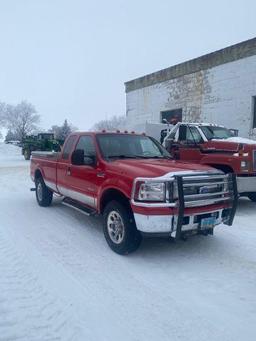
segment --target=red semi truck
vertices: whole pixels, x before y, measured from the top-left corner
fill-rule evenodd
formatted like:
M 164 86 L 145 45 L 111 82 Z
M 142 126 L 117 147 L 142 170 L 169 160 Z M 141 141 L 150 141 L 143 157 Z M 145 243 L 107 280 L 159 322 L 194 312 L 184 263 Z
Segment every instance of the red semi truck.
M 63 203 L 89 215 L 102 214 L 104 222 L 103 227 L 105 238 L 111 249 L 120 254 L 126 254 L 135 250 L 139 247 L 143 234 L 164 235 L 175 238 L 184 238 L 192 234 L 212 234 L 215 226 L 222 223 L 231 226 L 235 214 L 237 199 L 236 182 L 235 177 L 207 166 L 173 160 L 170 155 L 156 140 L 142 134 L 111 132 L 72 133 L 67 139 L 61 152 L 33 152 L 31 162 L 31 176 L 35 184 L 36 198 L 39 206 L 49 206 L 52 201 L 53 193 L 63 196 Z
M 223 126 L 206 123 L 177 123 L 167 135 L 163 143 L 166 148 L 174 159 L 198 163 L 211 166 L 226 173 L 234 173 L 237 177 L 237 182 L 238 192 L 240 196 L 248 196 L 252 201 L 256 202 L 256 141 L 240 137 L 235 137 L 230 130 Z

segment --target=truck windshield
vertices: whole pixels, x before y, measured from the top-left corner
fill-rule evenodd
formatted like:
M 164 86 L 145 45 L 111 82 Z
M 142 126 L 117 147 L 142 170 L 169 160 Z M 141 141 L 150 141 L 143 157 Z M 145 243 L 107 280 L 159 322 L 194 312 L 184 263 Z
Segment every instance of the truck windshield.
M 97 137 L 98 142 L 102 155 L 105 159 L 126 158 L 171 158 L 170 154 L 155 140 L 153 138 L 141 135 L 109 134 L 98 134 Z
M 227 128 L 215 126 L 202 126 L 200 127 L 207 139 L 207 140 L 218 139 L 226 139 L 230 137 L 233 137 L 233 135 L 230 130 L 227 129 Z

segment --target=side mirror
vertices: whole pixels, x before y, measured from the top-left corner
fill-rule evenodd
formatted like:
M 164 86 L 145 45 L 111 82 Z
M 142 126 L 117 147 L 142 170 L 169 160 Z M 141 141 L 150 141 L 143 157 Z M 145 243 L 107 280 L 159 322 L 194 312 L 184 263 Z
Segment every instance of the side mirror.
M 170 151 L 172 146 L 174 142 L 174 139 L 170 138 L 171 139 L 167 139 L 165 142 L 165 148 L 168 150 L 166 151 Z
M 234 137 L 237 137 L 239 132 L 239 130 L 237 129 L 229 129 L 229 130 Z
M 71 163 L 74 165 L 82 165 L 86 164 L 84 162 L 84 150 L 78 149 L 74 151 L 71 156 Z

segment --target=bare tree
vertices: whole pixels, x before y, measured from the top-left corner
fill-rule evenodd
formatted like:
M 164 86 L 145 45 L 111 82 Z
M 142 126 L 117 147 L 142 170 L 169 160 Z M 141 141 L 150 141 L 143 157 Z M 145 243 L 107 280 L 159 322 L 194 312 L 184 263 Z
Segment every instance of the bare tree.
M 114 130 L 122 129 L 123 131 L 126 127 L 126 117 L 124 116 L 113 116 L 109 119 L 102 120 L 96 123 L 92 128 L 92 130 Z
M 37 125 L 40 120 L 40 116 L 36 112 L 35 107 L 31 104 L 25 101 L 23 101 L 16 105 L 2 104 L 3 118 L 4 122 L 4 126 L 14 134 L 18 139 L 22 140 L 26 135 L 30 134 L 37 129 Z

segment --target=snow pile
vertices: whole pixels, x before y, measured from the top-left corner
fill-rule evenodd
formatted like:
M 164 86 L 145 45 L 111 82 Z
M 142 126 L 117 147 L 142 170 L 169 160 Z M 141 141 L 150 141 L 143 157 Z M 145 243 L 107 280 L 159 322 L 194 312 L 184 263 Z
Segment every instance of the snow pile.
M 10 144 L 6 144 L 2 142 L 0 142 L 0 166 L 21 166 L 27 164 L 29 164 L 29 162 L 24 160 L 24 158 L 21 153 L 21 148 L 17 146 Z

